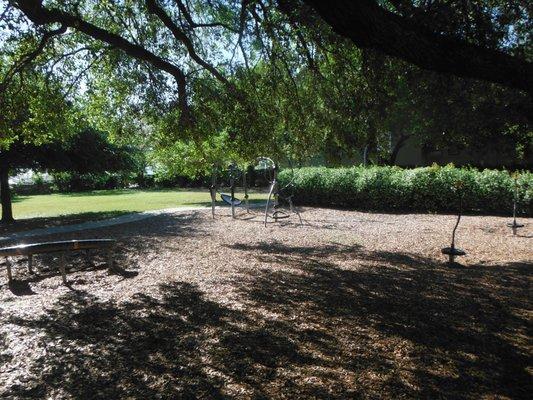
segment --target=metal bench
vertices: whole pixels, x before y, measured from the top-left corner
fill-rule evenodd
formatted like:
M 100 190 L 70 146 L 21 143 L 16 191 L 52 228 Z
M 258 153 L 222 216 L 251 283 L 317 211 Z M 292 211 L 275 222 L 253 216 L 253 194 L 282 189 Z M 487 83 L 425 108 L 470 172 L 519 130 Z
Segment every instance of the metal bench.
M 86 240 L 80 240 L 58 241 L 46 242 L 31 244 L 25 244 L 14 246 L 0 248 L 0 256 L 6 257 L 7 265 L 7 275 L 10 282 L 12 281 L 12 277 L 11 264 L 7 258 L 11 256 L 28 256 L 28 271 L 32 274 L 33 255 L 47 253 L 61 252 L 59 268 L 62 276 L 63 283 L 67 284 L 65 265 L 65 252 L 70 251 L 86 250 L 91 249 L 107 249 L 108 268 L 113 267 L 113 247 L 116 241 L 112 239 L 88 239 Z

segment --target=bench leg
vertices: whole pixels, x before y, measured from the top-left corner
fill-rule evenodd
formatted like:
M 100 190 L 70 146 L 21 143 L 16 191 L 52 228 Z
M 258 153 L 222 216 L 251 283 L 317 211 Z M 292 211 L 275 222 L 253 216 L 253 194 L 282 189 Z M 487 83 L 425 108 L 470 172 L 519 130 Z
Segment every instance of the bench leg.
M 12 277 L 11 264 L 7 256 L 6 259 L 6 266 L 8 281 L 10 282 L 12 281 Z
M 61 253 L 59 263 L 59 267 L 62 277 L 63 284 L 67 285 L 66 273 L 65 268 L 65 254 L 63 253 Z
M 32 267 L 33 265 L 33 255 L 30 254 L 28 257 L 28 272 L 31 274 L 35 273 L 34 272 Z
M 107 259 L 108 267 L 109 269 L 113 268 L 113 262 L 114 264 L 113 255 L 113 249 L 111 248 L 109 248 L 107 252 Z

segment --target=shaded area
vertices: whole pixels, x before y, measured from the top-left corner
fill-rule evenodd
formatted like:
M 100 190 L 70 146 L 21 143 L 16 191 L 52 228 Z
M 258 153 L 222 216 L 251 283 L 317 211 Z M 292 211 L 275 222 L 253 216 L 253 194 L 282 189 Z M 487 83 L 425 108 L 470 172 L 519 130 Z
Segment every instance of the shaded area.
M 477 266 L 455 269 L 414 254 L 395 252 L 367 252 L 359 246 L 332 249 L 331 245 L 303 248 L 286 246 L 275 241 L 250 245 L 242 244 L 233 247 L 252 253 L 264 263 L 281 263 L 292 271 L 273 271 L 266 269 L 250 273 L 253 277 L 246 277 L 238 284 L 249 305 L 280 315 L 297 315 L 293 323 L 316 324 L 345 343 L 357 344 L 357 352 L 336 347 L 334 358 L 339 364 L 363 374 L 368 370 L 385 375 L 375 395 L 393 397 L 408 394 L 414 397 L 435 398 L 442 396 L 456 398 L 478 398 L 484 395 L 497 395 L 515 398 L 527 398 L 532 389 L 527 339 L 530 333 L 526 310 L 531 309 L 529 281 L 533 264 L 523 263 L 494 267 Z M 378 264 L 377 268 L 356 270 L 342 269 L 332 262 L 323 261 L 322 256 L 333 253 L 336 258 L 349 254 L 365 263 L 372 261 Z M 398 346 L 406 350 L 398 357 Z
M 109 275 L 115 275 L 119 276 L 123 279 L 129 279 L 137 276 L 139 271 L 133 270 L 127 270 L 117 266 L 116 259 L 112 268 L 108 266 L 106 257 L 100 250 L 92 250 L 80 252 L 70 253 L 65 256 L 68 287 L 74 291 L 77 284 L 86 284 L 87 280 L 84 275 L 91 272 L 106 270 Z M 7 284 L 8 289 L 16 296 L 25 296 L 38 294 L 32 289 L 31 285 L 45 280 L 52 277 L 57 279 L 58 284 L 61 280 L 61 276 L 59 270 L 59 256 L 53 254 L 34 255 L 34 260 L 39 262 L 34 264 L 34 274 L 17 269 L 17 277 Z M 26 259 L 21 259 L 22 263 L 26 263 Z
M 65 234 L 59 233 L 45 238 L 29 238 L 16 243 L 31 243 L 50 240 L 79 239 L 117 238 L 118 242 L 113 251 L 114 268 L 109 273 L 119 275 L 125 279 L 138 275 L 139 264 L 132 264 L 127 255 L 136 254 L 147 254 L 158 249 L 164 250 L 159 241 L 162 237 L 197 237 L 205 236 L 205 233 L 199 225 L 200 212 L 191 212 L 187 214 L 164 214 L 151 218 L 151 222 L 143 221 L 139 222 L 144 228 L 133 238 L 121 241 L 121 233 L 127 224 L 112 226 L 103 237 L 101 231 L 97 230 L 78 231 Z M 31 290 L 18 289 L 31 283 L 36 283 L 55 276 L 60 279 L 58 252 L 47 254 L 35 254 L 33 259 L 35 274 L 28 273 L 27 268 L 28 257 L 9 257 L 15 281 L 13 293 L 17 295 L 34 294 Z M 106 251 L 97 249 L 93 250 L 82 250 L 65 253 L 67 279 L 75 284 L 76 282 L 85 283 L 88 272 L 108 269 Z M 5 274 L 5 268 L 6 260 L 2 257 L 0 261 L 0 274 Z
M 532 308 L 528 285 L 532 264 L 518 263 L 495 267 L 477 266 L 455 269 L 421 256 L 403 252 L 369 251 L 359 245 L 349 246 L 334 243 L 312 246 L 292 246 L 274 241 L 225 245 L 244 257 L 260 259 L 264 268 L 256 269 L 242 268 L 211 291 L 186 282 L 160 283 L 158 293 L 138 294 L 126 302 L 104 301 L 85 291 L 72 292 L 62 296 L 42 317 L 8 317 L 8 324 L 42 332 L 38 339 L 47 352 L 34 360 L 24 384 L 12 385 L 7 393 L 16 398 L 39 398 L 49 396 L 81 398 L 298 398 L 342 399 L 363 397 L 388 398 L 474 398 L 502 396 L 526 399 L 532 388 L 529 368 L 527 310 Z M 170 221 L 159 230 L 161 235 L 203 235 L 201 229 L 187 231 L 196 225 L 192 216 L 178 225 Z M 360 268 L 344 268 L 344 261 L 356 261 Z
M 128 214 L 135 213 L 135 212 L 123 210 L 116 210 L 114 211 L 88 212 L 56 216 L 52 217 L 41 217 L 17 219 L 15 223 L 8 225 L 0 224 L 0 235 L 6 236 L 13 233 L 28 230 L 52 227 L 57 226 L 75 224 L 90 221 L 94 221 L 112 218 Z
M 43 397 L 52 392 L 76 398 L 121 398 L 128 395 L 137 398 L 223 398 L 222 383 L 234 380 L 255 386 L 254 393 L 260 395 L 264 374 L 272 373 L 276 367 L 293 362 L 305 362 L 306 358 L 300 355 L 294 345 L 284 337 L 277 337 L 269 328 L 261 329 L 242 313 L 230 310 L 208 300 L 192 285 L 184 283 L 161 285 L 161 298 L 138 294 L 133 300 L 121 305 L 110 302 L 100 302 L 88 293 L 73 292 L 63 296 L 57 306 L 43 317 L 34 320 L 10 319 L 9 323 L 45 331 L 42 345 L 47 347 L 47 355 L 36 360 L 29 371 L 38 379 L 28 380 L 25 384 L 12 386 L 8 394 L 21 397 Z

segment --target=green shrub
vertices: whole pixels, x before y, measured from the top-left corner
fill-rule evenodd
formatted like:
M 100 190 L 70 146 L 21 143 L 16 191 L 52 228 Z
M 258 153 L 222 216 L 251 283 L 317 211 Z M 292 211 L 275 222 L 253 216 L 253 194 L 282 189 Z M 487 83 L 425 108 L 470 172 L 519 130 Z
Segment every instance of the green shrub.
M 457 212 L 461 194 L 463 203 L 463 209 L 468 212 L 499 214 L 508 214 L 512 212 L 514 189 L 514 180 L 508 171 L 490 170 L 479 171 L 473 168 L 457 168 L 452 165 L 442 167 L 434 165 L 430 167 L 407 169 L 396 167 L 382 166 L 342 168 L 310 167 L 293 170 L 282 170 L 278 177 L 282 188 L 292 181 L 295 204 L 321 206 L 345 207 L 361 210 L 396 211 Z M 531 216 L 533 211 L 533 174 L 529 172 L 521 172 L 518 179 L 518 212 Z M 460 181 L 461 189 L 456 188 Z
M 128 187 L 133 181 L 129 175 L 130 174 L 110 173 L 91 173 L 81 174 L 69 172 L 61 172 L 59 173 L 53 173 L 52 176 L 53 180 L 52 187 L 54 191 L 65 192 L 73 192 L 93 190 L 113 189 L 124 188 Z

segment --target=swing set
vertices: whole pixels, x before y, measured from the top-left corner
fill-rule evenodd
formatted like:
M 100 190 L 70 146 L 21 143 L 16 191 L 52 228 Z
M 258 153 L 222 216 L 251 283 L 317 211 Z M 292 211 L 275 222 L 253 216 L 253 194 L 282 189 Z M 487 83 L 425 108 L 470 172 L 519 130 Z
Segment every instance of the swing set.
M 255 171 L 263 171 L 269 183 L 269 192 L 267 202 L 265 206 L 264 221 L 265 227 L 270 219 L 276 221 L 288 218 L 293 214 L 297 215 L 302 225 L 302 219 L 300 214 L 295 208 L 292 201 L 294 186 L 293 184 L 294 172 L 289 183 L 280 187 L 277 177 L 278 173 L 278 165 L 271 158 L 265 157 L 260 157 L 255 160 Z M 227 171 L 227 175 L 229 179 L 229 193 L 221 192 L 217 177 L 222 173 L 219 167 L 213 165 L 212 175 L 212 179 L 210 188 L 212 215 L 215 218 L 216 197 L 218 193 L 222 201 L 231 206 L 231 210 L 232 218 L 235 218 L 235 208 L 241 206 L 244 201 L 235 197 L 235 190 L 238 182 L 242 177 L 242 185 L 244 189 L 244 200 L 246 212 L 249 213 L 249 201 L 247 171 L 241 171 L 236 163 L 232 162 L 228 167 Z M 289 205 L 288 211 L 281 208 L 280 201 Z
M 210 189 L 212 212 L 213 219 L 215 216 L 216 195 L 219 194 L 222 200 L 226 203 L 231 206 L 232 218 L 235 218 L 235 207 L 242 205 L 242 200 L 235 198 L 235 190 L 238 181 L 242 176 L 244 191 L 245 193 L 244 200 L 246 207 L 246 211 L 249 212 L 248 189 L 246 173 L 241 171 L 236 163 L 232 162 L 228 168 L 229 187 L 230 193 L 220 192 L 217 178 L 221 172 L 218 166 L 214 165 L 212 171 L 212 179 Z

